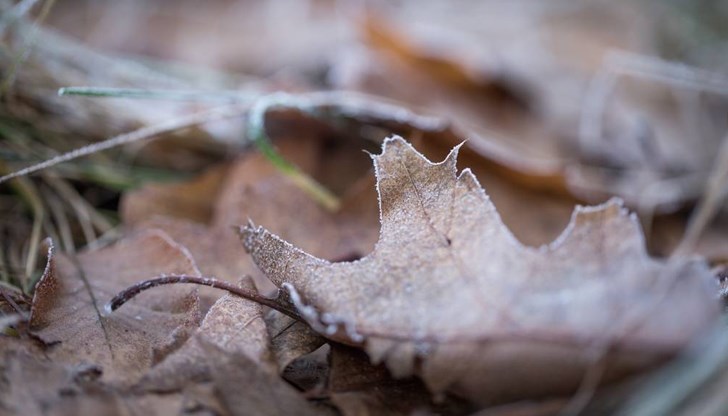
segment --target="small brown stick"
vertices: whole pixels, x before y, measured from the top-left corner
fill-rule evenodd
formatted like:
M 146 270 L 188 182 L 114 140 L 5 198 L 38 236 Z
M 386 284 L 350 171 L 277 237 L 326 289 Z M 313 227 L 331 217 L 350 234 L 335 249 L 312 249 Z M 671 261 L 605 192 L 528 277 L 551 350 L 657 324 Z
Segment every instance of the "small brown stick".
M 148 289 L 167 284 L 188 283 L 207 286 L 218 289 L 221 289 L 239 297 L 267 306 L 300 321 L 301 317 L 294 311 L 277 302 L 273 299 L 262 296 L 254 290 L 245 289 L 225 281 L 219 280 L 214 278 L 185 275 L 164 275 L 160 277 L 140 282 L 125 289 L 112 298 L 110 302 L 105 305 L 104 310 L 107 315 L 117 309 L 140 293 Z

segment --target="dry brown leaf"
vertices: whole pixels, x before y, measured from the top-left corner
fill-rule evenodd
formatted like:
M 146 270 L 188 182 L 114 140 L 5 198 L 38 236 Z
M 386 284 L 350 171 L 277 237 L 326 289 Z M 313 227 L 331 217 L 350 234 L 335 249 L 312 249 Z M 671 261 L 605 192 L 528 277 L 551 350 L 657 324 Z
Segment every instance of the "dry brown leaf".
M 266 416 L 295 414 L 305 416 L 334 414 L 333 409 L 307 402 L 302 395 L 284 381 L 274 372 L 270 372 L 262 367 L 245 354 L 226 354 L 213 344 L 205 344 L 209 355 L 219 356 L 223 359 L 213 361 L 212 374 L 218 395 L 230 415 L 257 415 Z
M 50 246 L 48 265 L 35 290 L 30 319 L 31 330 L 50 346 L 46 354 L 54 362 L 72 365 L 95 365 L 101 370 L 103 381 L 125 384 L 135 381 L 154 364 L 185 341 L 199 324 L 199 309 L 196 291 L 187 287 L 173 287 L 164 292 L 152 293 L 139 298 L 123 311 L 106 317 L 104 313 L 104 304 L 119 291 L 142 278 L 168 273 L 200 275 L 188 251 L 160 231 L 150 230 L 130 237 L 110 247 L 83 253 L 77 257 L 55 254 Z
M 211 357 L 203 343 L 216 345 L 219 350 L 218 354 L 227 354 L 232 355 L 245 354 L 262 368 L 275 373 L 275 365 L 271 354 L 267 329 L 262 314 L 262 306 L 229 294 L 219 299 L 210 309 L 196 332 L 177 350 L 151 369 L 134 388 L 144 391 L 166 392 L 179 390 L 188 385 L 210 381 L 212 377 L 211 373 L 212 361 L 221 359 L 220 356 Z M 246 281 L 241 287 L 252 288 L 252 281 Z
M 698 255 L 706 258 L 713 264 L 724 264 L 728 262 L 728 214 L 724 212 L 718 214 L 704 230 L 689 253 L 691 255 Z M 650 250 L 658 256 L 669 256 L 678 247 L 682 240 L 689 221 L 684 215 L 676 214 L 655 217 L 651 227 L 652 231 Z
M 334 78 L 340 87 L 360 90 L 402 101 L 452 121 L 462 137 L 470 138 L 469 146 L 503 168 L 532 178 L 541 176 L 543 186 L 554 188 L 565 186 L 571 194 L 592 202 L 617 194 L 632 206 L 670 212 L 678 205 L 692 201 L 698 196 L 709 165 L 725 134 L 715 114 L 725 114 L 726 101 L 716 93 L 698 93 L 680 83 L 677 78 L 670 82 L 671 73 L 684 71 L 685 77 L 699 81 L 703 75 L 684 67 L 669 69 L 664 63 L 639 56 L 613 54 L 615 50 L 639 52 L 648 56 L 659 56 L 657 45 L 643 36 L 652 12 L 642 5 L 589 3 L 563 9 L 547 4 L 532 4 L 527 8 L 493 7 L 489 4 L 447 9 L 438 6 L 405 1 L 365 18 L 361 30 L 371 49 L 356 49 L 350 64 L 344 59 Z M 589 87 L 603 76 L 602 93 L 591 96 Z M 610 90 L 611 77 L 619 72 L 618 83 Z M 584 132 L 594 125 L 595 132 Z
M 472 137 L 472 146 L 482 151 L 484 156 L 527 173 L 535 174 L 559 171 L 566 155 L 561 152 L 554 132 L 532 108 L 538 104 L 524 93 L 530 85 L 519 84 L 507 79 L 508 75 L 496 62 L 490 63 L 493 68 L 473 68 L 469 71 L 446 50 L 428 51 L 426 47 L 417 48 L 405 39 L 411 35 L 401 27 L 388 23 L 386 19 L 367 19 L 364 29 L 365 36 L 375 49 L 373 57 L 379 64 L 372 74 L 361 74 L 365 83 L 371 84 L 375 81 L 367 78 L 383 77 L 382 85 L 363 87 L 369 92 L 403 101 L 417 106 L 453 122 L 460 129 L 467 131 L 466 137 Z
M 451 398 L 434 403 L 432 397 L 420 380 L 411 377 L 404 380 L 394 380 L 383 365 L 372 365 L 365 353 L 359 350 L 333 343 L 331 350 L 331 372 L 329 378 L 329 391 L 332 401 L 345 416 L 436 414 L 445 414 L 450 415 L 467 414 L 473 409 L 464 402 Z
M 190 389 L 180 393 L 161 395 L 134 394 L 116 389 L 99 381 L 99 368 L 92 365 L 84 366 L 65 365 L 48 361 L 40 355 L 31 355 L 25 352 L 3 354 L 0 364 L 0 414 L 9 414 L 67 416 L 92 414 L 125 416 L 133 415 L 180 414 L 186 410 L 193 409 L 201 414 L 205 410 L 219 410 L 212 392 L 199 389 Z
M 362 142 L 343 143 L 344 149 L 333 154 L 328 148 L 341 146 L 343 144 L 315 138 L 307 140 L 282 141 L 278 146 L 284 157 L 292 156 L 292 162 L 341 194 L 341 208 L 333 213 L 326 210 L 279 171 L 261 154 L 255 153 L 245 156 L 232 168 L 218 200 L 214 224 L 225 229 L 225 234 L 237 237 L 232 227 L 247 222 L 248 218 L 260 218 L 259 222 L 291 238 L 300 238 L 307 249 L 329 259 L 339 259 L 362 255 L 370 250 L 376 240 L 377 210 L 373 196 L 373 187 L 368 177 L 362 184 L 359 178 L 370 170 L 362 166 L 367 157 L 362 150 Z M 253 273 L 256 267 L 248 260 L 248 266 L 238 272 Z M 349 179 L 333 187 L 329 185 L 347 175 L 351 175 Z M 240 246 L 237 240 L 232 247 Z
M 245 275 L 253 276 L 259 289 L 264 292 L 271 290 L 271 284 L 262 276 L 248 256 L 241 255 L 237 235 L 231 226 L 246 222 L 249 217 L 254 217 L 278 233 L 301 242 L 306 249 L 322 257 L 332 259 L 356 258 L 371 250 L 376 239 L 378 219 L 373 184 L 368 176 L 363 183 L 356 182 L 356 177 L 368 169 L 362 167 L 362 160 L 368 159 L 356 142 L 333 142 L 315 136 L 276 141 L 280 152 L 291 161 L 341 191 L 348 187 L 344 195 L 342 209 L 335 213 L 328 212 L 298 188 L 259 153 L 247 153 L 234 162 L 226 172 L 216 198 L 207 202 L 215 208 L 209 226 L 165 217 L 166 211 L 158 208 L 175 206 L 175 213 L 191 212 L 190 208 L 184 206 L 188 201 L 193 208 L 197 203 L 186 199 L 181 193 L 189 193 L 213 174 L 206 174 L 188 184 L 148 187 L 125 195 L 126 214 L 124 220 L 140 229 L 155 228 L 163 230 L 191 251 L 202 274 L 228 281 L 235 281 Z M 323 340 L 306 325 L 273 311 L 267 318 L 272 351 L 275 356 L 281 373 L 297 357 L 308 353 L 321 346 Z M 202 288 L 203 311 L 206 303 L 213 304 L 220 292 Z M 158 192 L 153 205 L 146 201 L 153 192 Z M 284 127 L 278 130 L 291 133 Z
M 259 284 L 259 274 L 249 258 L 239 254 L 239 241 L 232 227 L 246 222 L 249 217 L 254 217 L 280 234 L 290 238 L 298 238 L 307 249 L 320 256 L 332 259 L 348 258 L 368 252 L 376 241 L 377 213 L 372 186 L 353 186 L 349 183 L 335 185 L 338 190 L 349 188 L 344 194 L 342 210 L 332 214 L 321 207 L 280 172 L 261 153 L 249 152 L 241 157 L 228 169 L 215 199 L 209 202 L 214 210 L 209 226 L 186 221 L 179 221 L 164 217 L 165 211 L 157 209 L 158 206 L 176 206 L 177 212 L 189 212 L 197 202 L 191 202 L 182 195 L 196 189 L 194 183 L 207 182 L 202 177 L 189 184 L 150 187 L 124 195 L 124 206 L 129 207 L 124 213 L 133 215 L 122 217 L 124 222 L 140 229 L 149 228 L 160 228 L 190 250 L 203 274 L 234 282 L 244 275 L 252 275 Z M 368 169 L 360 167 L 367 158 L 358 142 L 342 144 L 314 137 L 306 136 L 292 140 L 282 140 L 277 142 L 280 153 L 294 164 L 329 184 L 349 175 L 360 175 Z M 163 189 L 155 198 L 158 204 L 149 204 L 145 201 L 150 193 Z M 336 171 L 347 171 L 347 175 L 336 175 Z M 342 162 L 351 169 L 339 169 Z
M 133 226 L 155 215 L 184 219 L 203 224 L 210 222 L 215 208 L 213 204 L 222 185 L 222 181 L 228 171 L 224 165 L 210 169 L 195 179 L 186 182 L 170 184 L 150 184 L 140 189 L 125 194 L 119 209 L 125 224 Z
M 118 408 L 119 403 L 112 398 L 100 391 L 92 392 L 87 391 L 80 382 L 85 378 L 93 378 L 98 375 L 98 370 L 91 366 L 71 368 L 41 360 L 38 356 L 20 353 L 3 354 L 0 366 L 0 413 L 6 414 L 49 415 L 100 414 L 121 414 Z
M 304 396 L 310 400 L 329 399 L 326 388 L 329 379 L 330 367 L 329 362 L 330 348 L 330 344 L 324 344 L 319 348 L 307 354 L 298 356 L 285 367 L 281 374 L 282 378 L 301 391 Z
M 675 353 L 715 322 L 720 309 L 715 296 L 715 284 L 704 263 L 680 261 L 668 264 L 647 257 L 639 224 L 616 200 L 597 207 L 578 207 L 564 233 L 550 245 L 537 248 L 523 246 L 510 233 L 471 172 L 467 169 L 456 177 L 456 149 L 439 165 L 428 161 L 401 138 L 386 139 L 381 156 L 373 156 L 377 176 L 382 223 L 380 237 L 374 252 L 358 261 L 333 263 L 310 256 L 260 227 L 250 225 L 241 228 L 243 243 L 263 272 L 288 295 L 289 300 L 312 327 L 333 340 L 364 346 L 374 362 L 384 362 L 396 377 L 418 373 L 433 392 L 455 391 L 470 399 L 485 403 L 573 392 L 589 366 L 608 349 L 603 380 L 611 380 L 652 365 Z
M 271 341 L 271 349 L 278 365 L 278 372 L 283 373 L 292 362 L 297 358 L 314 351 L 323 345 L 325 340 L 315 332 L 311 330 L 309 326 L 286 315 L 275 311 L 270 311 L 265 316 L 266 327 Z
M 498 209 L 503 221 L 518 240 L 525 244 L 537 246 L 551 242 L 560 234 L 568 223 L 574 206 L 579 201 L 572 197 L 548 189 L 548 186 L 540 186 L 538 180 L 531 183 L 524 183 L 525 178 L 514 178 L 512 173 L 504 172 L 484 158 L 465 142 L 458 154 L 458 165 L 468 167 L 479 180 L 483 187 L 488 190 L 488 195 Z M 442 160 L 453 147 L 444 140 L 432 136 L 413 140 L 412 144 L 430 160 Z

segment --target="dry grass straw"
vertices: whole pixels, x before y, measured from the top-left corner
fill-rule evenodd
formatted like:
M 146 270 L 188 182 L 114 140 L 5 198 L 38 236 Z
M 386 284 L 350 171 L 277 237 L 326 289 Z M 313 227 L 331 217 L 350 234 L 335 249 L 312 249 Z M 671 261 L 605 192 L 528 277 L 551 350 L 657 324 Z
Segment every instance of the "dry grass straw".
M 0 69 L 3 75 L 0 99 L 0 175 L 9 175 L 0 186 L 0 281 L 5 289 L 29 293 L 42 270 L 44 259 L 39 255 L 42 236 L 50 236 L 69 252 L 96 242 L 100 236 L 112 237 L 117 220 L 114 212 L 100 209 L 93 205 L 118 198 L 119 192 L 149 180 L 170 179 L 178 175 L 174 168 L 155 166 L 154 161 L 134 162 L 138 149 L 123 148 L 104 153 L 97 153 L 112 146 L 99 140 L 116 135 L 112 145 L 140 141 L 204 122 L 231 112 L 218 109 L 148 127 L 150 116 L 159 117 L 153 106 L 142 103 L 132 105 L 111 101 L 99 102 L 81 98 L 71 99 L 57 96 L 56 92 L 60 86 L 90 82 L 139 88 L 166 87 L 183 88 L 189 80 L 164 74 L 143 65 L 122 58 L 106 56 L 87 49 L 39 25 L 50 9 L 52 1 L 39 2 L 25 1 L 13 5 L 6 1 L 0 3 Z M 90 156 L 80 162 L 65 164 L 30 178 L 21 168 L 45 160 L 36 170 L 83 154 Z M 199 141 L 205 134 L 198 130 L 178 137 Z M 25 15 L 35 7 L 40 8 L 36 21 L 31 21 Z M 211 155 L 199 154 L 200 163 L 212 163 Z M 86 151 L 77 154 L 71 151 L 92 144 Z

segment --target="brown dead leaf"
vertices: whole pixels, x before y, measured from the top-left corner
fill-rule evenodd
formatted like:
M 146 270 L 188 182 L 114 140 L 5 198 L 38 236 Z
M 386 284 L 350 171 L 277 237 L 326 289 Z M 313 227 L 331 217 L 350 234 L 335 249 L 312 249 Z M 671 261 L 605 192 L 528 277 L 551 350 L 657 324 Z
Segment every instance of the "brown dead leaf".
M 233 415 L 282 415 L 293 414 L 306 416 L 334 414 L 333 409 L 307 402 L 294 388 L 278 377 L 277 373 L 268 371 L 255 362 L 247 354 L 226 354 L 213 344 L 205 344 L 208 354 L 222 357 L 222 359 L 213 361 L 212 375 L 220 399 L 229 413 Z
M 263 369 L 275 372 L 275 367 L 269 346 L 268 332 L 262 314 L 262 306 L 229 294 L 219 299 L 208 312 L 197 331 L 177 350 L 151 369 L 135 388 L 145 391 L 167 392 L 178 390 L 189 384 L 211 381 L 212 377 L 211 373 L 212 361 L 221 359 L 221 355 L 226 354 L 231 355 L 244 354 Z M 209 350 L 202 343 L 215 345 L 219 350 L 214 358 L 208 354 Z M 252 288 L 252 282 L 246 281 L 240 286 Z
M 538 185 L 538 181 L 529 184 L 524 182 L 526 178 L 514 179 L 512 173 L 504 172 L 484 158 L 465 142 L 458 154 L 458 165 L 468 167 L 479 180 L 483 187 L 488 190 L 488 195 L 498 210 L 503 221 L 518 240 L 525 244 L 537 246 L 551 242 L 560 234 L 568 223 L 575 204 L 580 202 L 574 198 Z M 413 146 L 430 160 L 442 160 L 454 146 L 436 137 L 425 137 L 412 141 Z
M 360 256 L 370 250 L 376 240 L 377 210 L 373 199 L 374 187 L 369 178 L 358 180 L 369 171 L 360 167 L 367 157 L 360 142 L 344 143 L 345 150 L 333 154 L 327 149 L 337 144 L 315 138 L 307 140 L 283 141 L 278 146 L 284 156 L 292 155 L 292 161 L 327 184 L 347 175 L 354 176 L 343 184 L 339 184 L 336 189 L 341 195 L 341 208 L 335 213 L 327 211 L 280 172 L 262 154 L 256 153 L 245 156 L 232 168 L 217 204 L 215 225 L 225 230 L 225 234 L 237 238 L 236 233 L 231 227 L 245 223 L 250 218 L 260 218 L 260 222 L 291 238 L 300 238 L 307 249 L 325 258 L 336 259 Z M 247 267 L 237 272 L 253 273 L 257 270 L 248 259 Z M 232 248 L 240 245 L 237 239 Z M 326 172 L 321 177 L 315 172 Z
M 534 98 L 528 96 L 529 84 L 508 79 L 510 75 L 494 62 L 481 68 L 466 68 L 468 61 L 466 57 L 457 55 L 453 49 L 441 50 L 437 47 L 415 46 L 408 41 L 409 33 L 385 19 L 369 18 L 364 26 L 365 37 L 374 47 L 373 57 L 384 67 L 376 70 L 375 74 L 361 74 L 362 78 L 380 75 L 384 78 L 381 88 L 370 91 L 415 105 L 453 122 L 460 128 L 474 134 L 472 140 L 475 147 L 483 150 L 483 155 L 503 163 L 519 166 L 525 172 L 545 172 L 550 167 L 556 169 L 563 163 L 564 156 L 558 146 L 558 141 L 553 138 L 554 132 L 545 125 L 541 116 L 532 110 L 537 104 Z M 431 32 L 432 39 L 437 36 Z
M 361 31 L 371 49 L 359 48 L 333 72 L 341 75 L 333 77 L 338 86 L 396 99 L 453 122 L 461 137 L 468 137 L 470 146 L 516 179 L 520 176 L 541 177 L 541 187 L 565 187 L 573 195 L 592 203 L 617 194 L 632 206 L 664 212 L 674 211 L 675 207 L 696 200 L 707 174 L 708 167 L 724 136 L 721 119 L 714 114 L 725 114 L 726 100 L 716 93 L 699 93 L 666 75 L 681 71 L 697 81 L 721 75 L 706 75 L 697 69 L 669 65 L 653 58 L 661 47 L 643 36 L 653 11 L 640 4 L 611 4 L 589 3 L 556 10 L 549 4 L 532 4 L 526 8 L 494 7 L 490 4 L 448 9 L 439 6 L 404 1 L 364 18 Z M 644 55 L 616 54 L 615 50 L 639 53 Z
M 143 395 L 126 393 L 99 381 L 100 369 L 92 365 L 65 365 L 49 361 L 41 356 L 17 352 L 3 354 L 0 364 L 0 414 L 13 414 L 60 416 L 87 415 L 115 415 L 122 416 L 135 415 L 180 414 L 186 410 L 193 409 L 199 411 L 215 409 L 214 405 L 207 404 L 215 399 L 210 392 L 189 389 L 183 393 L 160 395 Z
M 130 237 L 110 247 L 86 252 L 75 257 L 54 253 L 51 245 L 47 269 L 36 287 L 30 317 L 31 330 L 50 346 L 46 354 L 54 362 L 74 365 L 93 364 L 101 370 L 103 381 L 125 384 L 135 381 L 154 364 L 187 339 L 199 323 L 199 310 L 197 292 L 187 287 L 173 287 L 164 292 L 145 294 L 122 312 L 106 316 L 103 310 L 105 303 L 119 291 L 142 278 L 168 273 L 200 274 L 188 251 L 160 231 L 150 230 Z
M 728 263 L 728 213 L 721 211 L 702 233 L 691 252 L 686 254 L 698 255 L 707 259 L 713 264 L 723 264 Z M 679 245 L 684 237 L 688 222 L 684 215 L 677 214 L 660 216 L 655 218 L 652 225 L 651 251 L 660 256 L 669 256 Z
M 357 258 L 370 250 L 376 240 L 378 219 L 373 184 L 370 177 L 360 182 L 356 178 L 368 169 L 361 166 L 367 157 L 361 150 L 361 141 L 333 141 L 314 135 L 276 142 L 281 153 L 302 168 L 344 193 L 342 209 L 334 214 L 325 210 L 283 175 L 261 154 L 251 152 L 242 156 L 227 169 L 215 198 L 208 202 L 215 209 L 209 225 L 165 217 L 168 212 L 158 207 L 175 207 L 175 213 L 191 212 L 184 204 L 188 201 L 179 193 L 187 193 L 214 174 L 207 174 L 189 184 L 149 187 L 126 194 L 124 198 L 127 214 L 136 213 L 123 219 L 138 229 L 153 228 L 162 229 L 190 251 L 203 274 L 228 281 L 236 281 L 246 275 L 253 276 L 259 291 L 271 291 L 272 285 L 257 269 L 250 258 L 240 253 L 238 237 L 232 226 L 247 222 L 248 217 L 253 217 L 280 234 L 300 242 L 308 250 L 324 258 L 335 259 Z M 277 312 L 271 312 L 266 318 L 273 352 L 282 373 L 292 360 L 321 346 L 324 340 L 305 325 Z M 200 291 L 204 306 L 214 303 L 221 292 L 204 288 Z M 292 134 L 285 126 L 279 126 L 276 135 Z M 147 202 L 153 192 L 157 192 L 154 205 Z
M 354 262 L 330 263 L 307 254 L 258 226 L 241 227 L 243 244 L 266 275 L 287 293 L 291 302 L 310 326 L 333 340 L 364 346 L 374 362 L 385 362 L 396 378 L 418 373 L 433 392 L 455 391 L 476 402 L 488 403 L 574 392 L 596 352 L 609 350 L 602 380 L 612 380 L 654 364 L 673 354 L 716 322 L 719 311 L 713 279 L 703 263 L 678 261 L 668 264 L 647 257 L 638 223 L 615 200 L 597 207 L 578 207 L 564 233 L 550 245 L 537 248 L 522 246 L 510 233 L 469 169 L 456 176 L 456 148 L 441 164 L 430 163 L 401 138 L 386 139 L 382 154 L 373 157 L 377 176 L 382 223 L 380 237 L 373 253 Z
M 329 390 L 332 401 L 345 416 L 436 414 L 456 415 L 469 413 L 472 409 L 465 403 L 452 398 L 441 399 L 436 403 L 421 381 L 412 377 L 402 380 L 394 380 L 384 365 L 372 365 L 365 353 L 359 350 L 333 343 L 331 350 L 331 373 L 329 379 Z
M 265 316 L 266 325 L 271 343 L 271 349 L 278 365 L 278 372 L 283 373 L 286 369 L 296 358 L 312 352 L 322 346 L 325 340 L 316 333 L 311 330 L 309 326 L 286 315 L 275 311 L 270 311 Z
M 100 414 L 120 414 L 117 403 L 114 398 L 99 392 L 84 391 L 83 383 L 77 382 L 87 377 L 93 378 L 97 370 L 93 366 L 70 368 L 39 359 L 26 353 L 8 353 L 3 355 L 0 367 L 0 413 L 6 414 L 49 415 Z
M 307 354 L 298 356 L 285 367 L 281 374 L 282 378 L 301 391 L 304 396 L 310 400 L 328 399 L 326 388 L 329 379 L 330 367 L 329 362 L 330 348 L 330 344 L 324 344 L 319 348 Z
M 249 258 L 239 254 L 239 241 L 232 227 L 246 222 L 248 218 L 253 217 L 285 237 L 299 239 L 307 250 L 329 259 L 351 258 L 369 251 L 376 240 L 377 211 L 373 194 L 373 183 L 356 184 L 356 178 L 368 170 L 361 167 L 367 157 L 361 150 L 362 142 L 337 142 L 312 136 L 276 141 L 280 153 L 293 163 L 328 184 L 340 181 L 342 176 L 351 176 L 346 184 L 339 183 L 333 188 L 343 193 L 343 208 L 338 212 L 332 214 L 321 207 L 280 172 L 260 153 L 248 152 L 235 161 L 221 180 L 216 198 L 209 202 L 214 211 L 209 226 L 167 218 L 159 206 L 175 206 L 176 212 L 189 212 L 196 204 L 183 195 L 196 189 L 196 183 L 207 182 L 202 177 L 189 184 L 147 187 L 124 195 L 125 213 L 135 215 L 122 217 L 124 222 L 139 229 L 150 228 L 162 229 L 190 250 L 203 274 L 236 283 L 243 275 L 251 275 L 260 283 L 260 275 Z M 151 192 L 157 192 L 154 205 L 146 202 Z M 346 175 L 336 175 L 337 171 L 346 171 Z M 186 214 L 185 219 L 195 220 Z
M 207 224 L 211 219 L 214 209 L 213 203 L 222 185 L 222 181 L 227 172 L 226 166 L 222 165 L 211 169 L 193 180 L 187 182 L 171 184 L 150 184 L 138 190 L 125 194 L 119 209 L 126 225 L 135 225 L 154 215 L 185 219 L 203 224 Z

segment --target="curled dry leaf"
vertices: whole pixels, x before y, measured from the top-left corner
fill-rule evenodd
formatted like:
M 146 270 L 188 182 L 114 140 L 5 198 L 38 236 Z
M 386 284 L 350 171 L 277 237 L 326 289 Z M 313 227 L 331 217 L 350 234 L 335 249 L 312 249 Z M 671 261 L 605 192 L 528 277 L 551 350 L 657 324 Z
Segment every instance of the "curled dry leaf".
M 211 361 L 220 359 L 219 356 L 211 357 L 202 342 L 215 345 L 218 349 L 218 354 L 245 354 L 255 363 L 264 369 L 275 373 L 275 366 L 271 354 L 267 329 L 262 314 L 262 306 L 235 296 L 228 294 L 218 299 L 207 313 L 199 328 L 179 349 L 172 353 L 148 372 L 135 388 L 160 392 L 176 391 L 191 383 L 207 382 L 211 380 Z M 252 289 L 252 282 L 247 280 L 240 286 Z
M 678 260 L 666 263 L 647 257 L 639 224 L 616 200 L 597 207 L 577 207 L 564 233 L 550 245 L 536 248 L 521 245 L 502 223 L 495 208 L 469 169 L 456 176 L 457 147 L 441 164 L 430 163 L 401 138 L 386 139 L 381 156 L 373 156 L 380 199 L 381 233 L 374 252 L 358 261 L 332 263 L 307 254 L 260 227 L 250 225 L 241 228 L 242 242 L 262 271 L 287 293 L 291 303 L 314 329 L 336 341 L 363 346 L 374 362 L 385 362 L 395 377 L 419 374 L 433 392 L 454 391 L 470 399 L 484 403 L 571 393 L 582 380 L 586 369 L 598 359 L 603 359 L 603 380 L 612 380 L 648 367 L 673 354 L 716 322 L 720 310 L 712 277 L 703 263 Z
M 101 368 L 103 381 L 125 384 L 134 382 L 155 363 L 186 340 L 199 323 L 198 297 L 195 290 L 183 286 L 171 288 L 163 293 L 148 293 L 136 300 L 123 311 L 106 317 L 103 310 L 105 303 L 120 290 L 145 277 L 167 273 L 200 274 L 188 252 L 162 232 L 153 230 L 132 236 L 110 247 L 83 253 L 77 257 L 55 254 L 51 244 L 47 267 L 36 287 L 30 314 L 30 329 L 41 339 L 50 345 L 46 355 L 55 362 L 72 365 L 93 364 Z

